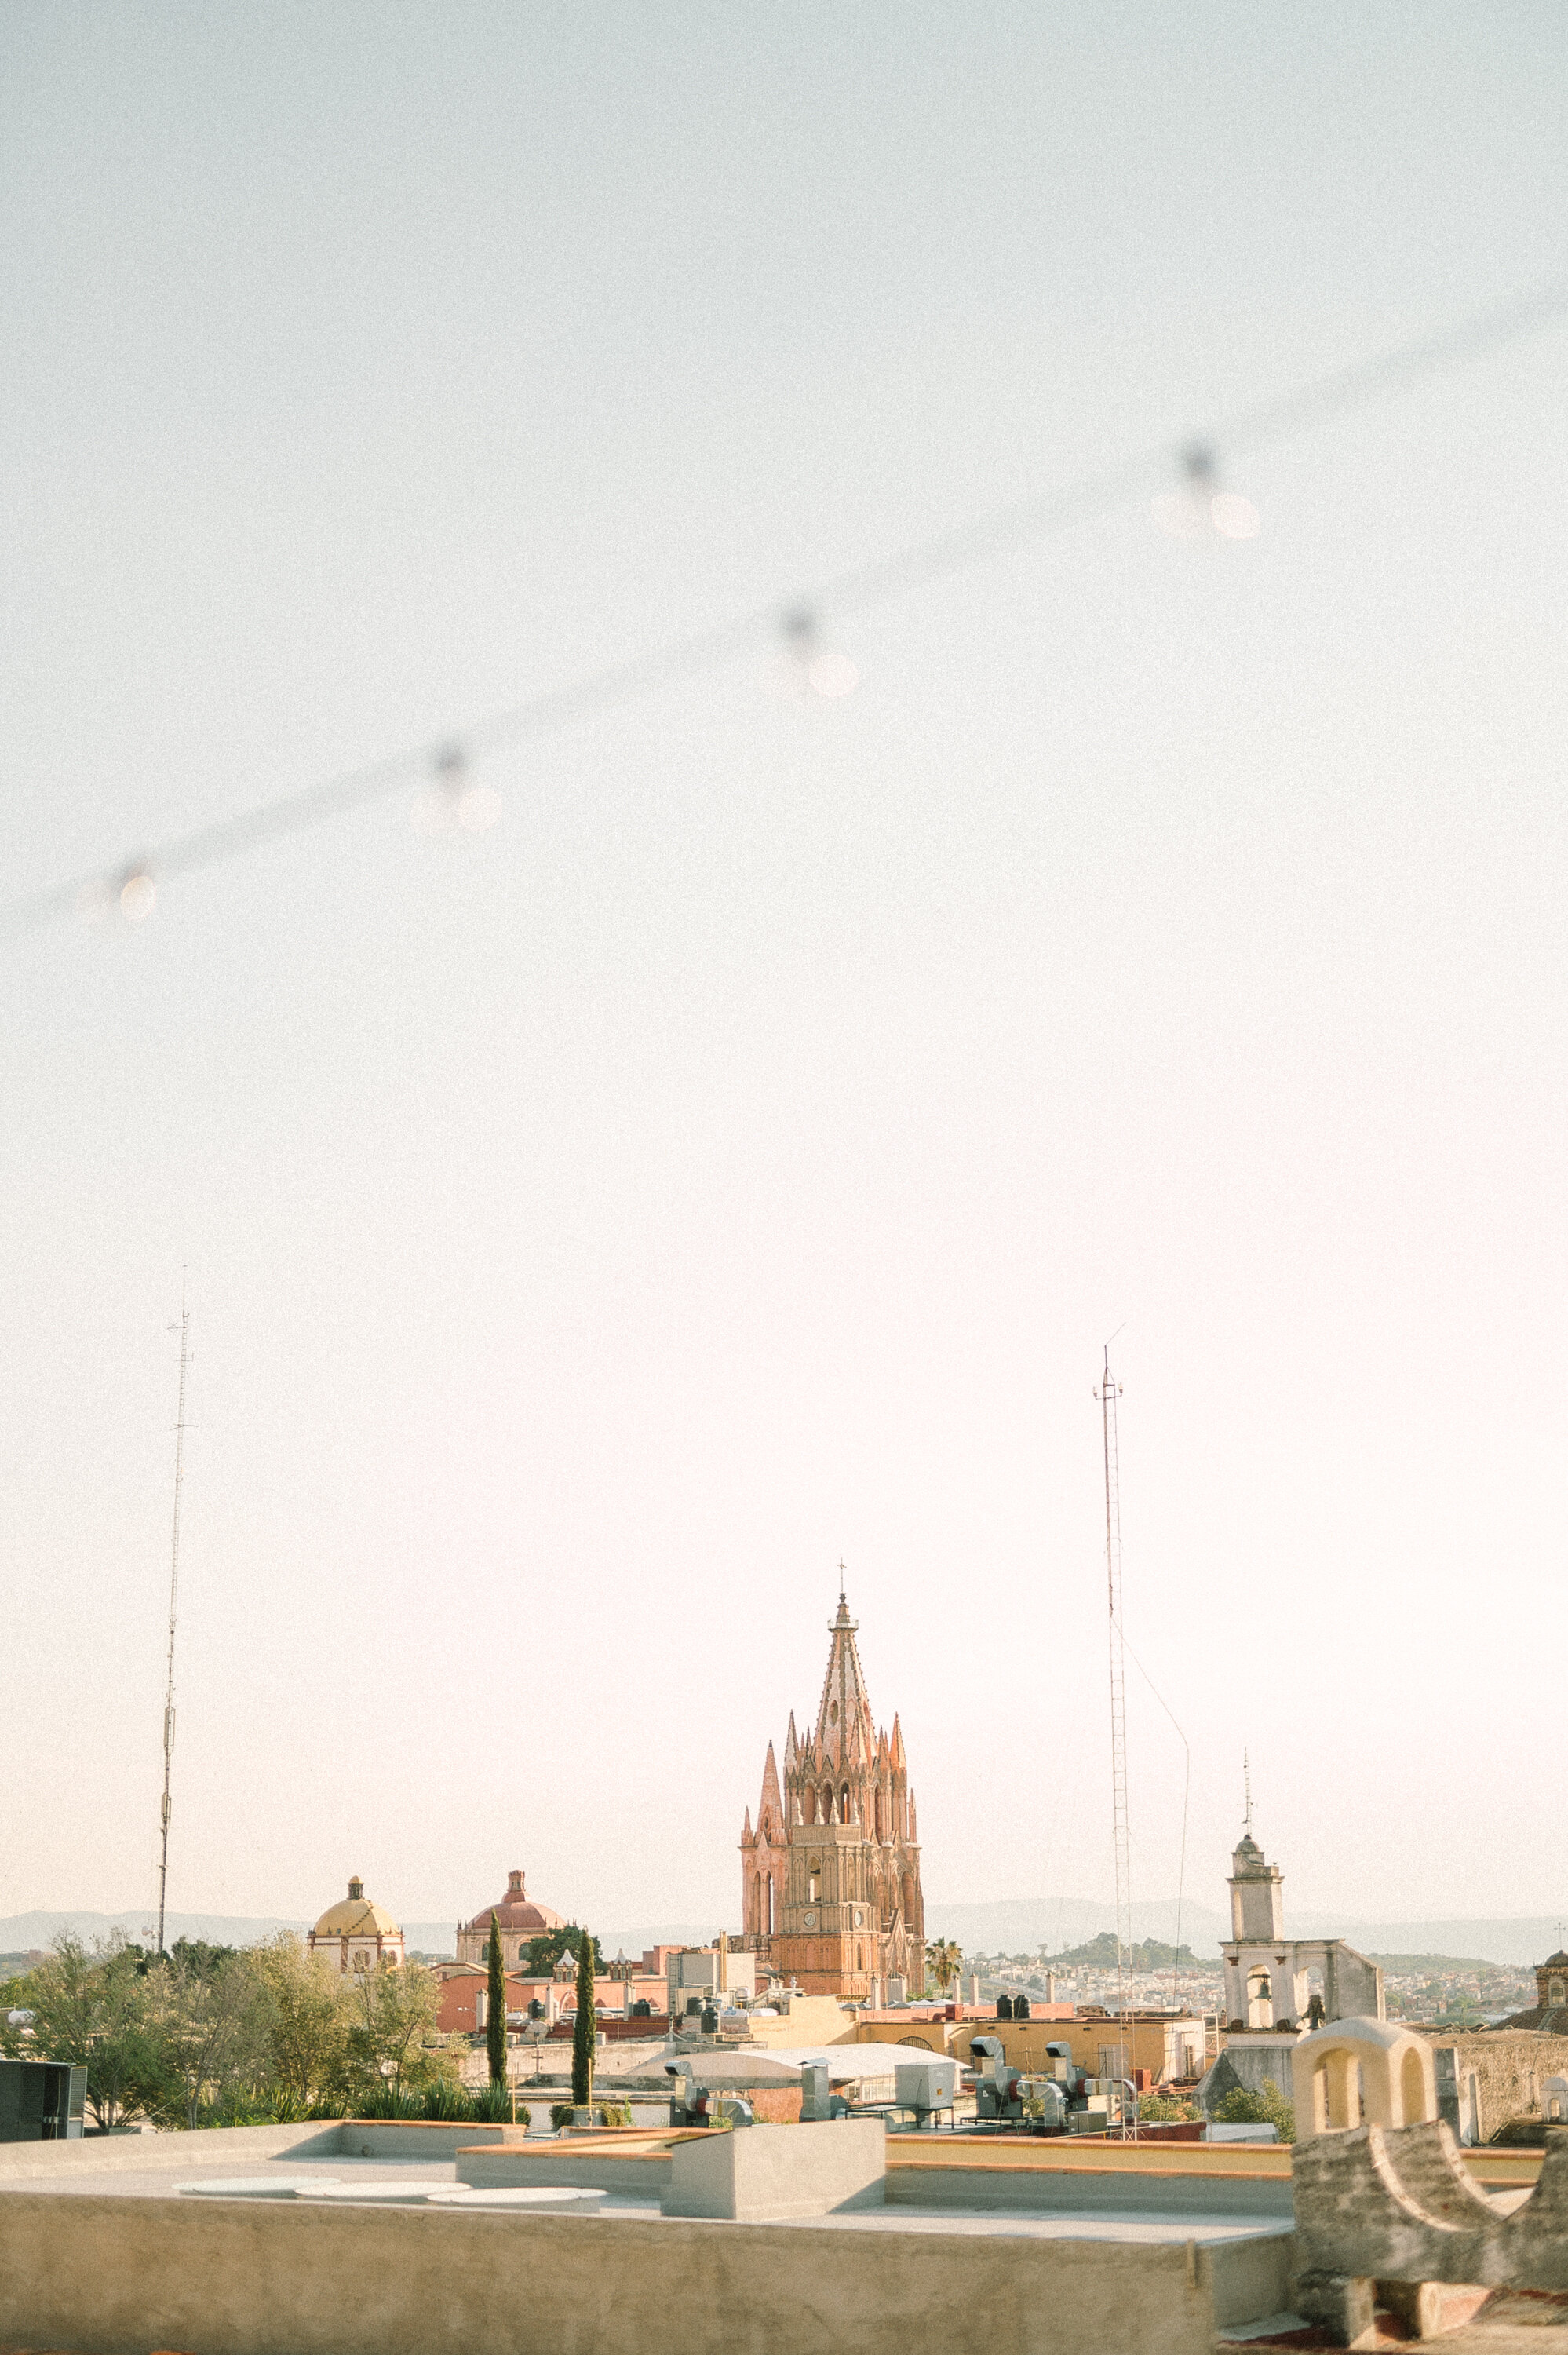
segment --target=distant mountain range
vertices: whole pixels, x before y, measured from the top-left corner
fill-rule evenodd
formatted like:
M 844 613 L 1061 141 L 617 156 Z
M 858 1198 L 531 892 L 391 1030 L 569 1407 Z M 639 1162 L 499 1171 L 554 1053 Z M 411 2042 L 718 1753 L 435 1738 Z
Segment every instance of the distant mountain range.
M 1340 1936 L 1366 1954 L 1478 1958 L 1519 1966 L 1539 1962 L 1563 1942 L 1553 1917 L 1366 1922 L 1320 1915 L 1287 1923 L 1292 1937 Z M 928 1936 L 953 1939 L 969 1954 L 1057 1952 L 1085 1944 L 1114 1925 L 1114 1908 L 1100 1901 L 1044 1899 L 954 1902 L 928 1899 L 926 1907 Z M 114 1913 L 37 1911 L 0 1919 L 0 1953 L 14 1954 L 47 1947 L 66 1929 L 90 1942 L 119 1931 L 127 1940 L 146 1944 L 152 1933 L 145 1908 Z M 306 1930 L 302 1920 L 178 1913 L 166 1918 L 168 1941 L 183 1936 L 237 1945 L 251 1944 L 281 1929 Z M 602 1951 L 636 1956 L 653 1944 L 705 1944 L 721 1926 L 712 1919 L 652 1924 L 598 1932 Z M 1200 1959 L 1214 1957 L 1230 1923 L 1213 1908 L 1183 1904 L 1179 1933 Z M 1132 1925 L 1134 1938 L 1176 1939 L 1177 1911 L 1174 1900 L 1135 1904 Z M 453 1922 L 404 1923 L 408 1949 L 441 1956 L 454 1952 Z

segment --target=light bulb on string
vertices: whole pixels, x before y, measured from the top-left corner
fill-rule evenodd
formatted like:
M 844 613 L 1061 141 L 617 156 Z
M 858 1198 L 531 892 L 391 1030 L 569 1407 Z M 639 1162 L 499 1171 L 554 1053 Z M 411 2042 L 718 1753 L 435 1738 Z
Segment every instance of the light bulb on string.
M 1215 453 L 1206 443 L 1192 443 L 1182 453 L 1183 483 L 1178 490 L 1157 496 L 1152 502 L 1152 516 L 1159 528 L 1169 535 L 1190 538 L 1215 535 L 1234 540 L 1257 537 L 1261 520 L 1255 504 L 1241 494 L 1220 487 Z
M 434 756 L 434 781 L 418 794 L 410 815 L 417 830 L 430 834 L 459 829 L 472 833 L 482 832 L 496 823 L 501 815 L 501 797 L 493 787 L 475 782 L 470 776 L 468 754 L 462 746 L 455 743 L 443 748 Z
M 117 875 L 99 876 L 81 885 L 75 894 L 75 911 L 80 922 L 100 924 L 115 918 L 132 926 L 145 922 L 154 911 L 157 896 L 155 880 L 144 861 L 132 860 Z
M 118 893 L 119 907 L 125 921 L 132 924 L 143 922 L 153 913 L 156 900 L 156 885 L 151 873 L 142 867 L 132 867 L 122 878 Z
M 782 647 L 770 665 L 765 680 L 771 692 L 790 699 L 811 694 L 831 700 L 840 700 L 853 692 L 860 680 L 857 667 L 846 654 L 823 643 L 818 617 L 810 607 L 799 607 L 787 612 L 781 622 Z

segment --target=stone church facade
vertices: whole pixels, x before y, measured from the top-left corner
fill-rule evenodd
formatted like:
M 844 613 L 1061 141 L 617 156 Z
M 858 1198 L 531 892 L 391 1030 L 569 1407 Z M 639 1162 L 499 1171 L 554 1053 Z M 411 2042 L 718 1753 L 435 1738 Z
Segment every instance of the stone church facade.
M 802 1743 L 791 1712 L 780 1780 L 772 1743 L 768 1747 L 756 1826 L 747 1808 L 740 1842 L 746 1941 L 778 1976 L 808 1992 L 886 2001 L 889 1980 L 900 1979 L 912 1993 L 925 1983 L 925 1927 L 916 1811 L 898 1717 L 890 1734 L 875 1730 L 855 1639 L 858 1626 L 841 1591 L 815 1731 Z

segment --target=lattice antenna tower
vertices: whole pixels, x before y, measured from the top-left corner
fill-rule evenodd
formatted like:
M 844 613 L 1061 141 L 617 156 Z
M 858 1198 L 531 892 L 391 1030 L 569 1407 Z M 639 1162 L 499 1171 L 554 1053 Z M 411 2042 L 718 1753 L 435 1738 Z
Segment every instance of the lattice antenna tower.
M 1110 1375 L 1107 1343 L 1105 1349 L 1102 1383 L 1096 1394 L 1102 1407 L 1106 1514 L 1106 1548 L 1109 1655 L 1113 1822 L 1116 1879 L 1118 2014 L 1124 2045 L 1124 2073 L 1130 2075 L 1130 2048 L 1128 2044 L 1127 1962 L 1132 1941 L 1126 1727 L 1118 1413 L 1121 1387 Z
M 1249 1839 L 1252 1836 L 1253 1817 L 1253 1808 L 1250 1780 L 1250 1762 L 1248 1750 L 1244 1747 L 1244 1799 L 1245 1834 Z
M 183 1475 L 183 1461 L 188 1364 L 188 1314 L 184 1279 L 179 1328 L 181 1343 L 179 1360 L 169 1604 L 166 1686 L 163 1732 L 164 1770 L 161 1806 L 161 1847 L 156 1951 L 162 1955 L 164 1950 L 166 1889 L 169 1831 L 172 1808 L 171 1791 L 172 1762 L 175 1731 L 175 1670 Z

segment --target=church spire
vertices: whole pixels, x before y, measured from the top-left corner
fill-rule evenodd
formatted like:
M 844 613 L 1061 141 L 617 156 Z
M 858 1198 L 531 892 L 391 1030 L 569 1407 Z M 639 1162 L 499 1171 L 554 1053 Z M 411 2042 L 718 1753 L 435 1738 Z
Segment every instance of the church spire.
M 851 1726 L 870 1715 L 870 1704 L 854 1636 L 859 1625 L 849 1610 L 842 1582 L 844 1564 L 840 1563 L 841 1585 L 837 1613 L 829 1625 L 831 1646 L 816 1729 L 816 1746 L 819 1753 L 841 1764 L 849 1756 Z

